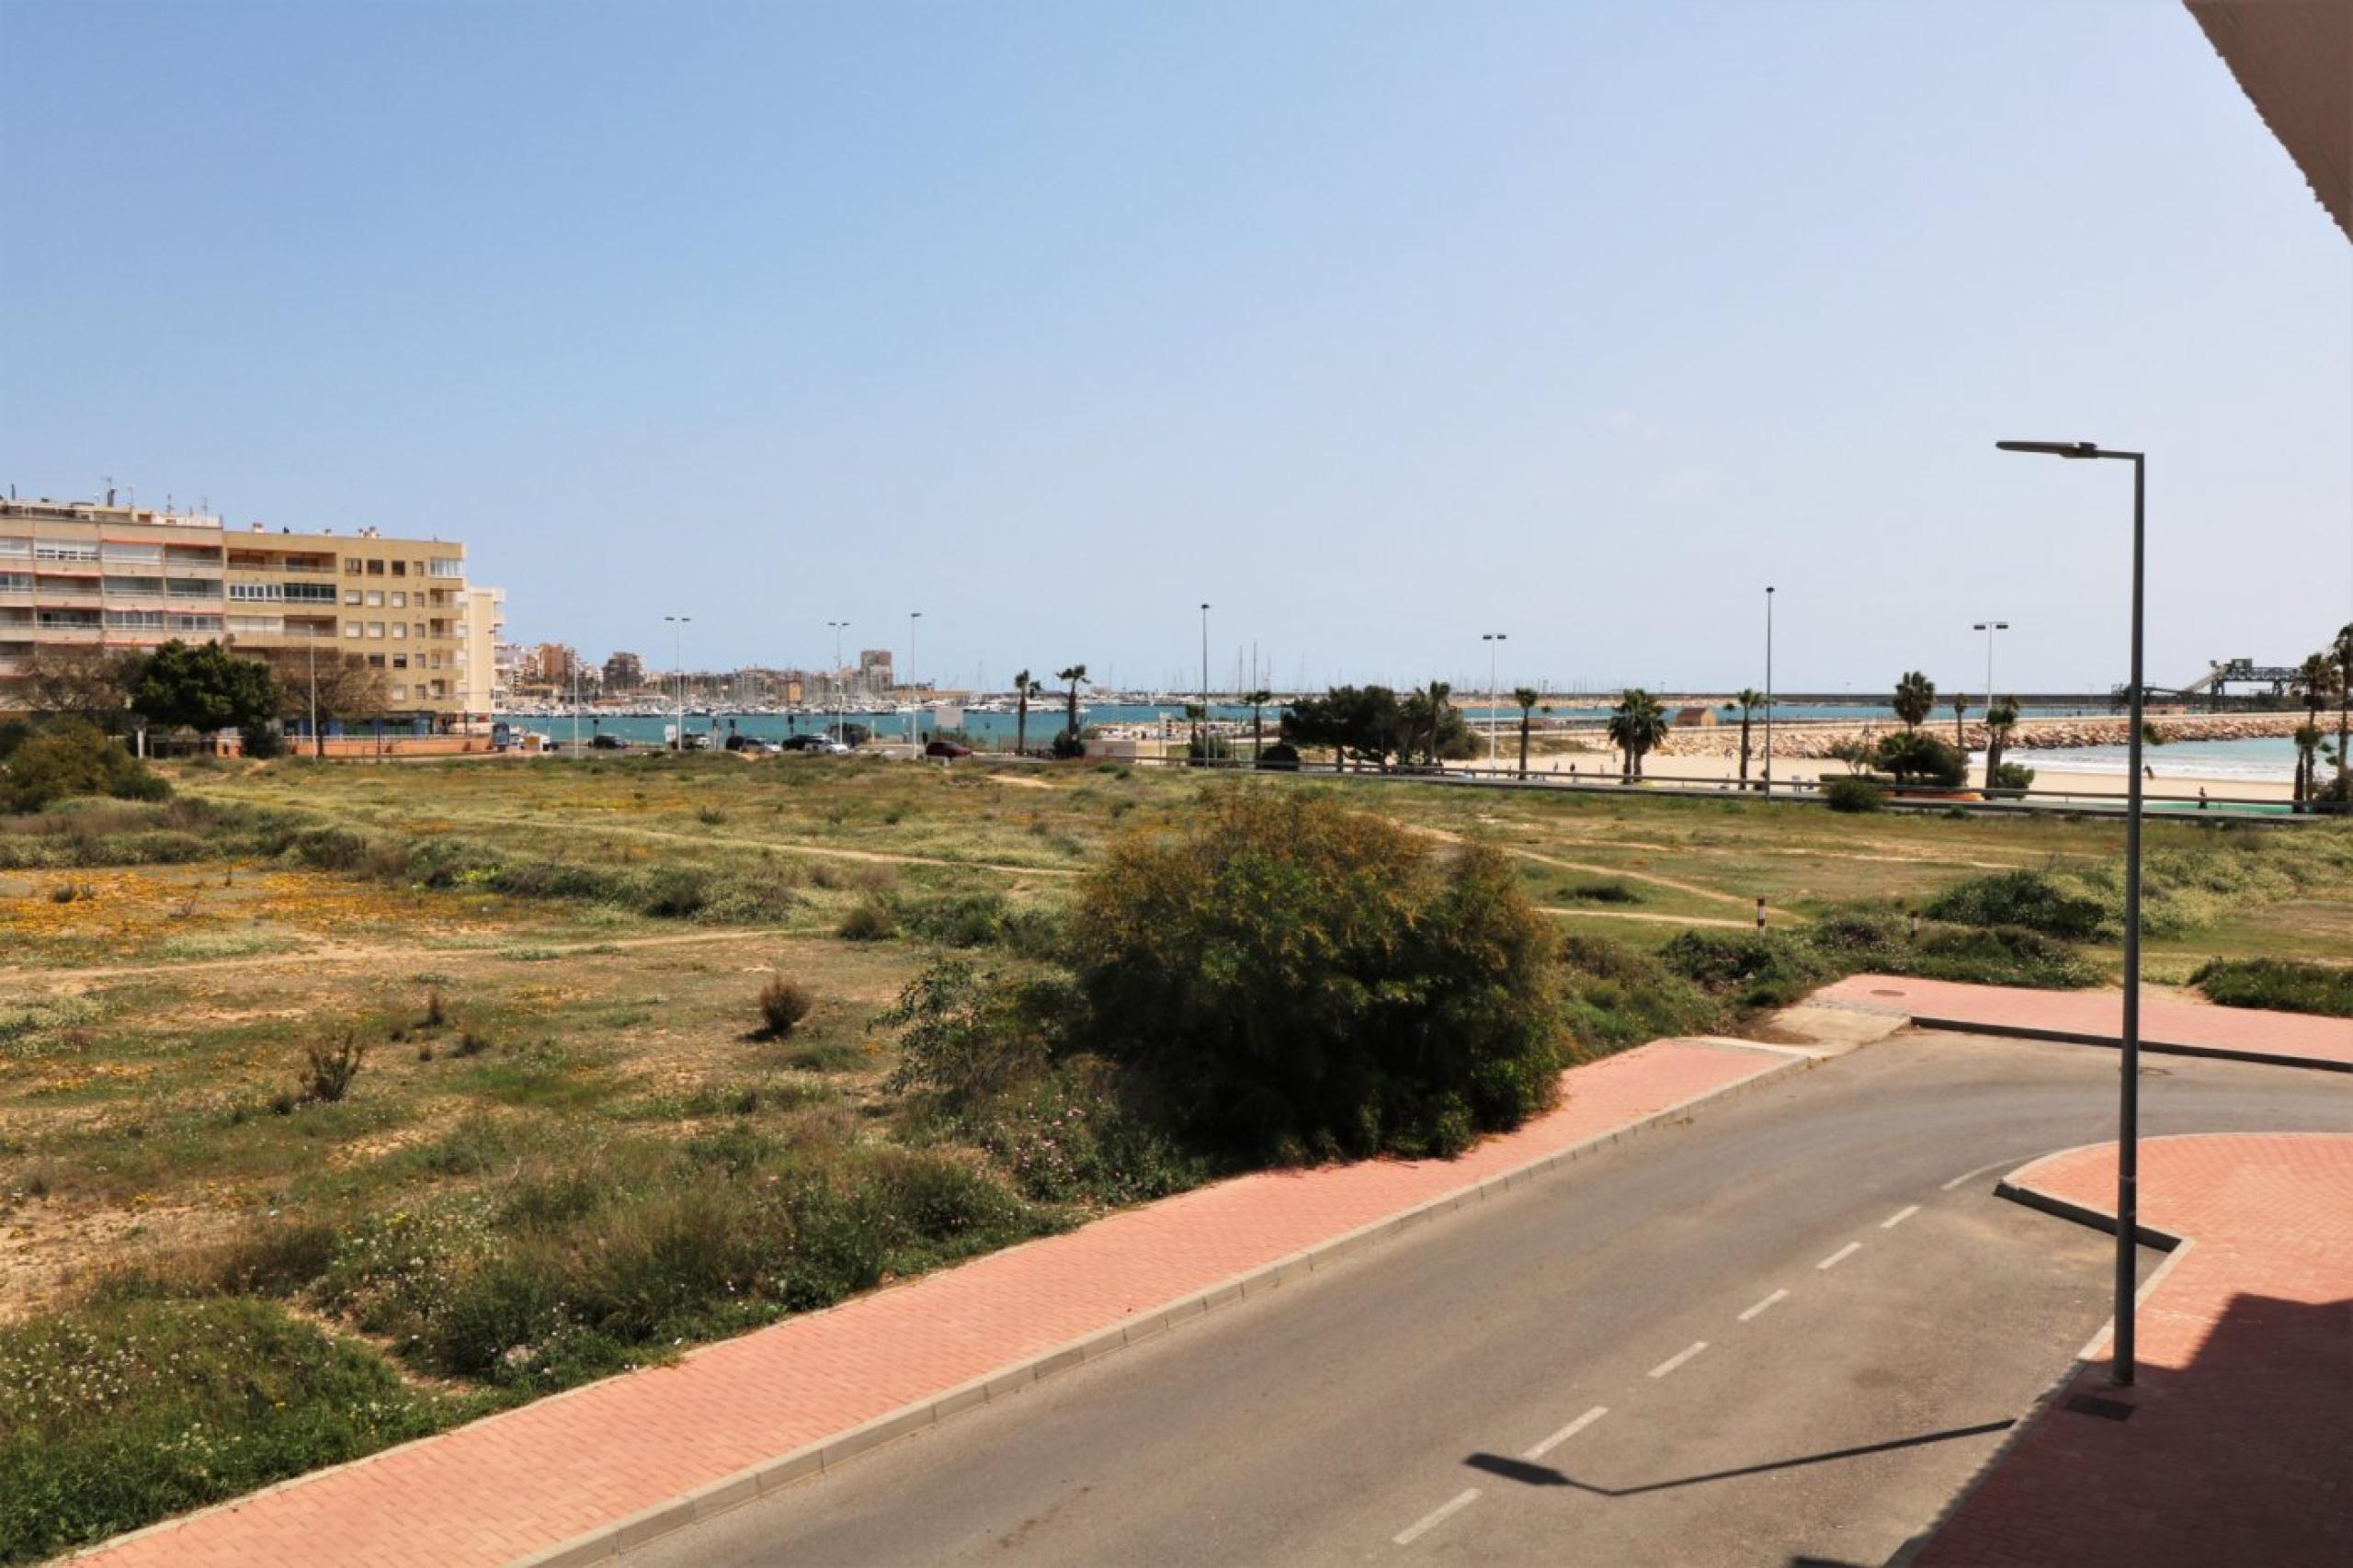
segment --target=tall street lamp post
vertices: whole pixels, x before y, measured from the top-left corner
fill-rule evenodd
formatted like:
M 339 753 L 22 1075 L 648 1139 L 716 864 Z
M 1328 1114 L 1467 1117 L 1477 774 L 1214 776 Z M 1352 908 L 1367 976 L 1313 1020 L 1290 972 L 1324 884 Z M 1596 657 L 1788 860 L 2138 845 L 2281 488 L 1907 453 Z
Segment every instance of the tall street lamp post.
M 1490 679 L 1488 690 L 1488 725 L 1490 740 L 1490 770 L 1497 767 L 1497 728 L 1496 665 L 1497 645 L 1508 637 L 1505 632 L 1482 633 L 1482 641 L 1488 644 L 1490 651 Z M 1434 727 L 1438 720 L 1434 712 L 1431 720 Z
M 684 749 L 684 717 L 685 691 L 682 650 L 684 625 L 691 620 L 692 617 L 665 615 L 664 619 L 674 625 L 674 668 L 676 683 L 675 749 L 682 753 Z
M 914 742 L 919 747 L 922 744 L 922 728 L 923 711 L 916 695 L 915 666 L 915 655 L 916 623 L 921 618 L 922 611 L 909 613 L 910 630 L 908 667 L 904 681 L 911 707 L 910 727 Z
M 836 743 L 846 744 L 846 732 L 843 710 L 846 704 L 846 684 L 843 679 L 842 631 L 851 624 L 843 619 L 825 623 L 835 631 L 835 661 L 833 678 L 835 688 Z
M 1989 756 L 1991 749 L 1991 736 L 1990 717 L 1995 701 L 1994 685 L 1995 635 L 1998 631 L 2009 630 L 2009 622 L 1990 619 L 1986 622 L 1973 623 L 1972 630 L 1986 632 L 1986 653 L 1985 707 Z M 1989 790 L 1994 785 L 1989 765 L 1986 785 Z
M 1208 617 L 1212 606 L 1206 601 L 1199 605 L 1201 619 L 1201 644 L 1200 721 L 1196 732 L 1196 744 L 1201 764 L 1207 766 L 1211 761 L 1208 739 L 1208 724 L 1210 710 L 1208 649 Z
M 2128 771 L 2122 1017 L 2120 1062 L 2119 1157 L 2114 1293 L 2115 1346 L 2110 1380 L 2116 1386 L 2131 1386 L 2135 1373 L 2134 1273 L 2137 1222 L 2138 1062 L 2140 1038 L 2143 689 L 2144 453 L 2105 449 L 2091 442 L 1997 441 L 1998 449 L 2080 460 L 2109 459 L 2131 461 L 2134 476 L 2131 578 Z
M 1769 798 L 1772 779 L 1773 733 L 1773 617 L 1775 587 L 1768 585 L 1766 588 L 1766 658 L 1764 699 L 1765 716 L 1764 750 L 1762 770 L 1762 793 Z

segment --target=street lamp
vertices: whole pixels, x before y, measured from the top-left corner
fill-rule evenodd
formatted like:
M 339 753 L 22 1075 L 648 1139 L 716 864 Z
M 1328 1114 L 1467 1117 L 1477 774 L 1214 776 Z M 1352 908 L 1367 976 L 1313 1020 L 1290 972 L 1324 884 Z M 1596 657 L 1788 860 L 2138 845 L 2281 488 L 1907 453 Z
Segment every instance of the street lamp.
M 1199 761 L 1204 767 L 1210 763 L 1208 738 L 1208 722 L 1210 710 L 1208 650 L 1208 617 L 1212 606 L 1206 601 L 1199 605 L 1201 619 L 1201 649 L 1200 720 L 1196 729 L 1195 743 Z
M 1496 664 L 1497 644 L 1507 639 L 1507 633 L 1495 632 L 1482 634 L 1482 641 L 1488 644 L 1490 651 L 1490 680 L 1488 691 L 1490 749 L 1490 770 L 1497 767 L 1497 727 Z M 1432 720 L 1434 733 L 1438 716 L 1433 712 Z
M 2110 1377 L 2116 1386 L 2131 1386 L 2135 1373 L 2134 1274 L 2137 1220 L 2138 1061 L 2140 1034 L 2143 682 L 2144 457 L 2143 453 L 2104 449 L 2094 443 L 1996 441 L 2000 450 L 2056 456 L 2072 460 L 2108 459 L 2131 461 L 2134 474 L 2131 582 L 2127 825 L 2118 1190 L 2114 1297 L 2115 1350 Z
M 917 611 L 909 613 L 910 630 L 908 667 L 904 683 L 908 692 L 912 713 L 910 726 L 914 743 L 920 747 L 922 741 L 922 709 L 915 694 L 915 674 L 916 625 L 922 612 Z
M 1766 653 L 1764 701 L 1765 712 L 1764 751 L 1762 771 L 1762 793 L 1769 798 L 1772 776 L 1771 772 L 1773 729 L 1773 619 L 1775 587 L 1768 585 L 1766 588 Z
M 676 683 L 675 749 L 682 753 L 684 749 L 684 704 L 685 691 L 682 653 L 683 627 L 691 620 L 692 617 L 666 615 L 663 619 L 674 625 L 674 671 Z
M 835 631 L 835 659 L 833 676 L 835 691 L 836 743 L 846 744 L 846 732 L 843 710 L 846 704 L 846 684 L 842 677 L 842 642 L 841 633 L 850 623 L 841 620 L 825 623 Z
M 1985 631 L 1987 646 L 1986 654 L 1985 707 L 1989 756 L 1991 753 L 1991 714 L 1995 701 L 1994 691 L 1994 673 L 1995 632 L 2009 629 L 2009 622 L 1990 619 L 1986 622 L 1973 623 L 1972 630 Z M 1989 790 L 1994 786 L 1989 762 L 1989 768 L 1986 783 Z

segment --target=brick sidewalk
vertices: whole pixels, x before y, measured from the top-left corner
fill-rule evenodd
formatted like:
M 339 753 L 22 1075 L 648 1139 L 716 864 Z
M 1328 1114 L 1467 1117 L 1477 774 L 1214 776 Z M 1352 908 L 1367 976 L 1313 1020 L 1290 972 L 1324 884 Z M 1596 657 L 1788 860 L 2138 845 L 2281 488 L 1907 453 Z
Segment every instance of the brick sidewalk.
M 2113 1042 L 2121 1030 L 2121 996 L 2116 991 L 2057 992 L 1859 973 L 1815 992 L 1810 1000 L 1886 1013 L 1903 1013 L 1920 1022 L 2004 1031 L 2033 1031 Z M 2142 1020 L 2143 1047 L 2152 1051 L 2247 1056 L 2285 1063 L 2353 1070 L 2353 1020 L 2153 997 L 2144 993 Z
M 2281 1134 L 2163 1137 L 2142 1143 L 2140 1206 L 2143 1224 L 2187 1239 L 2138 1311 L 2138 1377 L 2132 1390 L 2109 1389 L 2109 1351 L 2105 1344 L 1958 1507 L 1914 1562 L 1955 1568 L 2250 1563 L 2272 1568 L 2353 1562 L 2353 1135 Z M 2115 1145 L 2106 1144 L 2052 1156 L 2012 1176 L 2011 1183 L 2108 1216 L 2114 1213 Z M 2121 1422 L 2065 1408 L 2079 1395 L 2124 1402 L 2132 1414 Z
M 1092 1354 L 1177 1302 L 1197 1311 L 1238 1291 L 1238 1278 L 1281 1265 L 1284 1278 L 1303 1252 L 1472 1189 L 1697 1099 L 1793 1065 L 1768 1050 L 1670 1040 L 1569 1072 L 1562 1108 L 1454 1162 L 1387 1161 L 1245 1176 L 1193 1191 L 705 1348 L 677 1363 L 606 1381 L 122 1539 L 76 1561 L 113 1568 L 169 1563 L 180 1568 L 455 1568 L 502 1563 L 598 1532 L 686 1494 L 733 1482 L 724 1498 L 740 1501 L 746 1472 L 909 1407 L 939 1409 L 1002 1392 L 994 1376 L 1052 1354 L 1048 1372 L 1093 1335 Z

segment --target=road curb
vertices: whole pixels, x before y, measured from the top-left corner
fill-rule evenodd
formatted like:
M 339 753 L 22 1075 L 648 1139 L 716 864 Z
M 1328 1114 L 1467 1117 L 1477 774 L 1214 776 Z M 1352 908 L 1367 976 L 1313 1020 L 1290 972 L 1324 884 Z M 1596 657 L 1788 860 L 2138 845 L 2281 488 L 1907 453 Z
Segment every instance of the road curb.
M 1235 1275 L 1105 1330 L 1100 1330 L 702 1486 L 563 1542 L 512 1561 L 511 1568 L 571 1568 L 602 1562 L 683 1528 L 737 1507 L 963 1411 L 1012 1395 L 1040 1381 L 1168 1331 L 1191 1319 L 1308 1276 L 1446 1212 L 1513 1188 L 1633 1135 L 1684 1119 L 1694 1108 L 1766 1085 L 1815 1066 L 1813 1059 L 1753 1042 L 1710 1040 L 1711 1045 L 1749 1049 L 1783 1059 L 1735 1083 L 1684 1099 L 1633 1121 Z
M 1911 1014 L 1909 1022 L 1917 1028 L 2120 1049 L 2120 1040 L 2115 1035 L 1991 1023 Z M 2143 1039 L 2139 1049 L 2151 1053 L 2196 1057 L 2353 1074 L 2353 1062 L 2239 1048 L 2207 1046 Z

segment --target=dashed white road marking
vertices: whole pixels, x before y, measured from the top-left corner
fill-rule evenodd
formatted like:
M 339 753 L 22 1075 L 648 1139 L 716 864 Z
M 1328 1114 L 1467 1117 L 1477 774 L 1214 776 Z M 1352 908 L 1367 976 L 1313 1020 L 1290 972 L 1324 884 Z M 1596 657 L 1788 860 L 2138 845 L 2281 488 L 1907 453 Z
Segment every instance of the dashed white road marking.
M 1836 1266 L 1860 1249 L 1862 1243 L 1855 1242 L 1847 1244 L 1816 1265 L 1817 1268 L 1825 1270 Z
M 1906 1207 L 1881 1222 L 1881 1230 L 1891 1230 L 1919 1211 L 1920 1205 L 1915 1204 Z
M 2004 1166 L 2015 1164 L 2021 1157 L 2014 1156 L 1993 1162 L 1968 1171 L 1942 1185 L 1941 1190 L 1948 1191 L 1954 1190 L 1972 1178 Z
M 1392 1538 L 1394 1544 L 1400 1547 L 1407 1546 L 1424 1534 L 1477 1500 L 1481 1494 L 1476 1487 L 1465 1490 Z
M 1699 1341 L 1651 1369 L 1648 1374 L 1649 1378 L 1657 1379 L 1666 1376 L 1709 1347 L 1708 1342 Z
M 1540 1460 L 1553 1449 L 1608 1414 L 1606 1406 L 1595 1406 L 1527 1451 L 1524 1457 L 1530 1460 Z
M 1751 1321 L 1790 1295 L 1788 1289 L 1779 1289 L 1738 1314 L 1738 1321 L 1745 1322 Z

